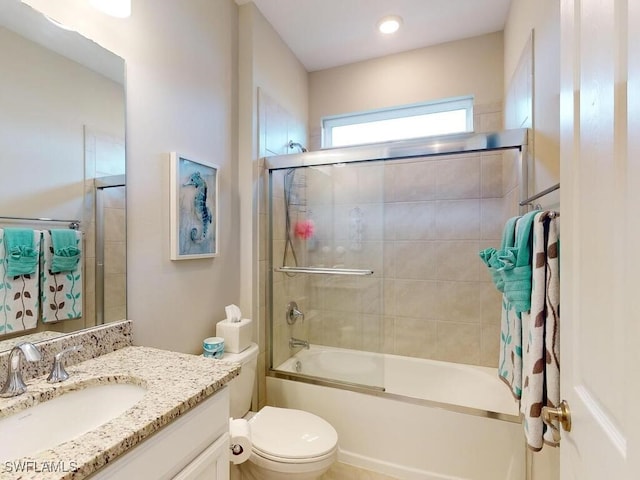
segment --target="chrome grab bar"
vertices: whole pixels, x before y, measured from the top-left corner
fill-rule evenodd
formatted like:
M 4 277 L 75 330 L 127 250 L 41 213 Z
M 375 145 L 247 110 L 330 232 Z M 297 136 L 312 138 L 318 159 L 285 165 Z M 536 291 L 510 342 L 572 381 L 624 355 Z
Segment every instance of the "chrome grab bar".
M 288 267 L 275 267 L 273 271 L 285 273 L 302 273 L 317 274 L 340 275 L 358 275 L 362 276 L 367 275 L 372 275 L 374 270 L 366 269 L 351 269 L 339 268 L 317 267 Z

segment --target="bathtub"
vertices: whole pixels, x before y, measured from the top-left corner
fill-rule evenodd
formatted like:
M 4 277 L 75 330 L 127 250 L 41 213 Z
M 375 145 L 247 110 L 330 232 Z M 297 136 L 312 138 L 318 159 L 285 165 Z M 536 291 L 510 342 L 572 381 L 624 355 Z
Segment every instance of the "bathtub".
M 406 480 L 525 480 L 525 446 L 516 403 L 505 385 L 499 380 L 495 369 L 312 345 L 309 350 L 303 350 L 271 372 L 267 379 L 269 405 L 307 410 L 324 418 L 335 427 L 339 435 L 339 461 Z M 321 380 L 334 378 L 337 382 Z

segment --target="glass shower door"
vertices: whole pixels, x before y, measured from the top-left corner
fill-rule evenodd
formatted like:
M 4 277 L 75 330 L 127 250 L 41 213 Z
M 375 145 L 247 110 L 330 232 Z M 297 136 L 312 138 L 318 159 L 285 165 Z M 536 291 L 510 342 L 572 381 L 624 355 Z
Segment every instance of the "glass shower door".
M 384 166 L 382 162 L 369 162 L 358 164 L 291 168 L 271 171 L 271 197 L 272 311 L 272 362 L 275 369 L 293 369 L 298 373 L 327 380 L 380 388 L 384 385 L 383 359 L 380 354 L 384 348 L 384 292 L 382 276 L 384 252 L 383 243 L 384 217 Z M 304 315 L 292 324 L 286 308 L 293 300 Z M 297 353 L 295 361 L 288 360 Z M 304 342 L 311 346 L 307 351 Z

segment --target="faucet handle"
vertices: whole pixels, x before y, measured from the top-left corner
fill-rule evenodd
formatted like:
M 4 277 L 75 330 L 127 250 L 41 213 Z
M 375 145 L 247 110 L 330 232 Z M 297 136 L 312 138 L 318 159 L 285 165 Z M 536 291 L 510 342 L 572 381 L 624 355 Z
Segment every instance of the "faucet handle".
M 288 325 L 294 325 L 299 317 L 304 322 L 305 315 L 302 311 L 298 309 L 298 304 L 294 301 L 292 301 L 287 304 L 286 319 Z
M 54 356 L 54 362 L 50 373 L 47 379 L 48 383 L 54 383 L 61 382 L 69 378 L 69 374 L 66 371 L 62 362 L 63 358 L 66 354 L 79 351 L 83 349 L 83 345 L 76 345 L 63 350 L 58 353 Z

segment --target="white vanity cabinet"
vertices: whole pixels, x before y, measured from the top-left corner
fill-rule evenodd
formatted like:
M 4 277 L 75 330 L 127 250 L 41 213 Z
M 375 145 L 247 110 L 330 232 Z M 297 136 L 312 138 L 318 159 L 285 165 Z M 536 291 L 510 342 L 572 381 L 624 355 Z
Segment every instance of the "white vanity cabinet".
M 229 480 L 229 437 L 228 433 L 229 411 L 229 390 L 225 386 L 211 397 L 187 412 L 129 451 L 123 454 L 91 476 L 90 480 L 129 480 L 133 479 L 176 480 Z

